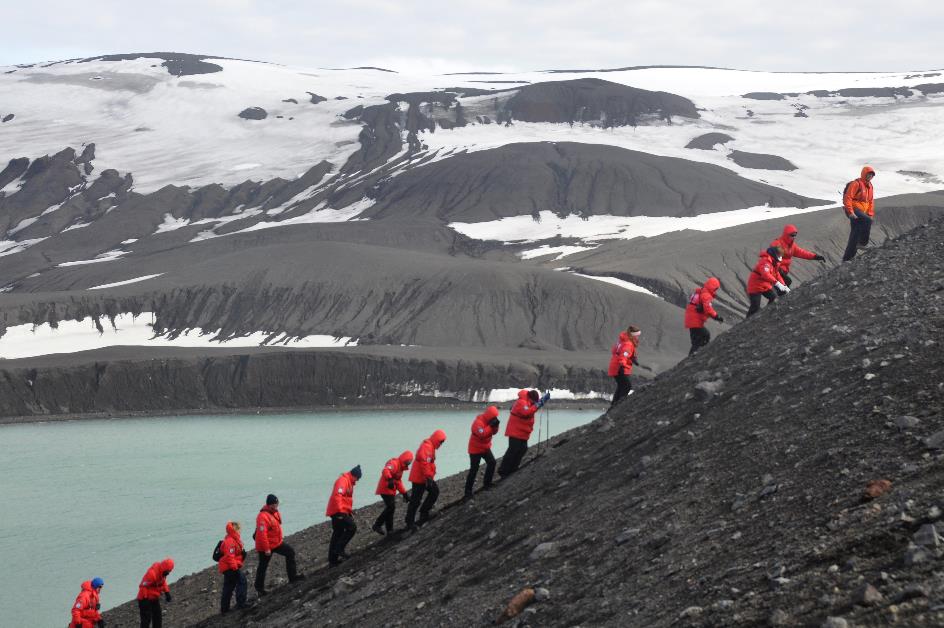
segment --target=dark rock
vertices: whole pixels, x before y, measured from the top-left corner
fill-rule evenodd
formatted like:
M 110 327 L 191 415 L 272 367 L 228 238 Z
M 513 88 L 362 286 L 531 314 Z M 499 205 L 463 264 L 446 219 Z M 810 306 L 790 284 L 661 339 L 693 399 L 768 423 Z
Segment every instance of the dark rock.
M 870 480 L 867 484 L 864 493 L 864 499 L 875 499 L 889 492 L 892 488 L 892 482 L 886 479 L 879 479 L 877 480 Z
M 220 66 L 204 60 L 209 57 L 185 53 L 163 52 L 115 54 L 88 58 L 80 60 L 79 63 L 98 61 L 119 61 L 134 60 L 142 58 L 155 58 L 164 60 L 161 65 L 167 69 L 168 73 L 174 76 L 181 76 L 205 74 L 219 72 L 224 69 Z
M 902 431 L 911 430 L 919 426 L 921 422 L 917 417 L 907 415 L 903 415 L 896 418 L 894 422 L 897 427 Z
M 933 84 L 923 84 L 917 85 L 913 88 L 919 91 L 924 95 L 933 94 L 944 93 L 944 83 L 935 83 Z
M 725 382 L 721 379 L 710 381 L 703 381 L 696 384 L 694 388 L 695 392 L 695 398 L 700 401 L 708 401 L 718 394 L 723 388 Z
M 759 100 L 773 100 L 775 101 L 782 100 L 786 97 L 783 94 L 771 92 L 751 92 L 742 95 L 742 98 L 748 99 Z
M 287 103 L 298 104 L 298 102 L 296 99 L 292 98 L 287 98 L 289 99 L 283 99 L 282 102 Z
M 794 164 L 782 157 L 774 155 L 747 152 L 734 150 L 727 157 L 740 166 L 751 169 L 759 169 L 789 171 L 798 169 Z
M 15 115 L 11 113 L 3 116 L 1 121 L 4 123 L 8 122 L 14 119 Z
M 717 145 L 726 143 L 735 139 L 727 134 L 721 133 L 713 132 L 698 136 L 690 141 L 685 147 L 690 149 L 709 150 L 713 150 Z
M 928 437 L 924 440 L 925 446 L 930 449 L 938 450 L 940 449 L 944 449 L 944 430 L 935 433 Z
M 873 585 L 866 583 L 856 590 L 853 596 L 853 603 L 864 606 L 873 606 L 883 601 L 883 596 Z
M 937 548 L 941 543 L 941 539 L 934 524 L 923 524 L 913 536 L 913 541 L 916 545 L 928 548 Z
M 266 110 L 260 107 L 251 107 L 245 109 L 238 114 L 239 117 L 248 120 L 262 120 L 266 118 L 268 114 Z
M 555 542 L 544 542 L 537 545 L 532 551 L 530 555 L 530 560 L 538 560 L 546 558 L 551 558 L 557 556 L 559 553 L 559 548 Z
M 318 104 L 327 100 L 328 99 L 324 97 L 312 92 L 306 92 L 310 97 L 310 104 Z M 342 96 L 337 99 L 344 99 Z

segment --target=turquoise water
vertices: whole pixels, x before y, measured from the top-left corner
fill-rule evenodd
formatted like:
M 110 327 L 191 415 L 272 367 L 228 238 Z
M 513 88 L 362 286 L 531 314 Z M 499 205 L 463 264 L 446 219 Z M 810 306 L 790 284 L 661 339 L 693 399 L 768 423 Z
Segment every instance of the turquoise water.
M 301 414 L 208 416 L 76 421 L 0 426 L 0 558 L 0 626 L 64 626 L 82 581 L 97 576 L 104 577 L 103 608 L 115 606 L 136 596 L 138 581 L 150 564 L 170 554 L 176 561 L 175 578 L 209 566 L 213 547 L 222 536 L 226 520 L 236 519 L 250 526 L 269 492 L 278 494 L 287 533 L 325 521 L 324 508 L 337 475 L 360 463 L 365 476 L 355 492 L 355 507 L 375 501 L 374 489 L 383 463 L 404 450 L 413 450 L 435 429 L 445 429 L 448 439 L 436 456 L 439 473 L 444 476 L 468 467 L 467 436 L 476 411 L 345 411 Z M 557 410 L 549 414 L 553 434 L 584 424 L 598 416 L 600 411 Z M 504 453 L 506 438 L 495 438 L 495 455 Z

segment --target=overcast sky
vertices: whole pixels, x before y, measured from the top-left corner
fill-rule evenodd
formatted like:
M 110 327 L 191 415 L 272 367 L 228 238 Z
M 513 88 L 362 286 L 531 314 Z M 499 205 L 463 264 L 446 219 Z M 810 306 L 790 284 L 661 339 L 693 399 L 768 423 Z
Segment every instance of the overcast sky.
M 0 5 L 3 27 L 0 51 L 0 65 L 125 52 L 176 51 L 244 58 L 313 67 L 381 66 L 404 71 L 582 69 L 654 64 L 702 65 L 776 71 L 829 71 L 910 70 L 944 68 L 944 1 L 912 0 L 841 2 L 834 0 L 797 0 L 768 3 L 752 0 L 478 0 L 474 2 L 443 2 L 404 0 L 359 0 L 349 3 L 314 0 L 92 0 L 45 0 L 36 3 L 6 0 Z

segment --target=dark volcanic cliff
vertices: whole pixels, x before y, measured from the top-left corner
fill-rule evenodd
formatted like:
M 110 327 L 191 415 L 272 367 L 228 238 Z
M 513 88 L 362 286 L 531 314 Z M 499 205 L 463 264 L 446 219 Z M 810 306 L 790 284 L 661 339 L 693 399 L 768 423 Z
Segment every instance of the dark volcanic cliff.
M 811 281 L 661 376 L 604 418 L 564 436 L 509 480 L 465 505 L 454 504 L 418 534 L 395 541 L 377 541 L 366 528 L 371 509 L 360 513 L 361 531 L 354 543 L 355 558 L 337 570 L 324 569 L 325 525 L 312 528 L 295 537 L 309 580 L 279 588 L 252 611 L 214 618 L 219 576 L 208 571 L 174 584 L 175 602 L 167 607 L 167 620 L 174 625 L 310 626 L 490 625 L 515 593 L 529 586 L 546 590 L 513 625 L 570 626 L 817 626 L 940 625 L 944 622 L 941 531 L 944 433 L 944 376 L 939 345 L 944 329 L 944 262 L 939 254 L 944 221 L 938 220 Z M 890 481 L 890 490 L 872 499 L 864 496 L 866 484 L 881 479 Z M 130 604 L 107 615 L 111 626 L 134 621 Z M 446 480 L 445 503 L 456 497 L 455 480 Z M 359 504 L 369 498 L 369 484 L 356 493 Z

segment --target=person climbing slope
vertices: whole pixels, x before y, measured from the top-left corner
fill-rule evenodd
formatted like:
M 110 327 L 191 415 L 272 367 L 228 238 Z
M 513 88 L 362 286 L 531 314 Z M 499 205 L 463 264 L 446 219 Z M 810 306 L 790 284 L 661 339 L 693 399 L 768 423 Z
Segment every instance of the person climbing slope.
M 716 277 L 710 277 L 701 288 L 697 288 L 690 296 L 685 315 L 684 325 L 690 332 L 691 343 L 690 356 L 710 342 L 710 334 L 705 327 L 705 323 L 709 318 L 723 324 L 724 320 L 711 306 L 721 282 Z
M 779 268 L 783 253 L 779 246 L 772 246 L 760 253 L 758 261 L 749 276 L 746 287 L 749 298 L 749 308 L 747 312 L 747 318 L 759 311 L 762 297 L 766 298 L 770 304 L 774 302 L 778 295 L 787 294 L 791 289 L 782 282 Z
M 612 347 L 608 375 L 614 378 L 616 388 L 610 405 L 611 409 L 621 400 L 632 392 L 632 383 L 630 377 L 634 365 L 639 364 L 635 354 L 641 334 L 640 329 L 630 324 L 626 331 L 621 332 L 617 343 Z
M 437 430 L 428 438 L 423 440 L 415 455 L 415 463 L 410 472 L 409 479 L 412 484 L 410 499 L 405 522 L 407 528 L 412 532 L 416 532 L 417 526 L 422 526 L 431 518 L 430 513 L 439 495 L 439 489 L 435 480 L 436 470 L 436 452 L 446 440 L 446 433 L 442 430 Z M 415 518 L 418 509 L 420 514 L 418 525 Z M 427 497 L 423 501 L 424 493 Z
M 846 184 L 843 195 L 843 208 L 850 222 L 850 233 L 846 249 L 843 256 L 843 261 L 849 261 L 854 258 L 858 247 L 865 247 L 869 242 L 871 229 L 874 216 L 874 189 L 871 182 L 875 175 L 875 171 L 872 167 L 865 165 L 861 171 L 860 177 Z
M 779 247 L 782 252 L 782 260 L 779 265 L 778 269 L 782 282 L 789 288 L 792 284 L 792 278 L 790 277 L 792 258 L 795 257 L 802 259 L 825 262 L 825 257 L 802 248 L 796 244 L 796 238 L 798 234 L 798 228 L 794 225 L 788 223 L 784 228 L 781 236 L 770 243 L 770 247 Z
M 335 482 L 326 510 L 326 516 L 331 517 L 332 535 L 329 543 L 328 560 L 330 566 L 336 566 L 350 557 L 345 551 L 348 544 L 356 533 L 357 527 L 353 517 L 353 499 L 354 487 L 363 474 L 361 468 L 358 464 L 348 472 L 341 474 Z
M 388 534 L 393 531 L 396 503 L 395 498 L 398 493 L 403 497 L 404 501 L 409 502 L 409 497 L 402 481 L 402 475 L 404 471 L 409 469 L 414 457 L 412 452 L 404 451 L 399 457 L 391 458 L 383 468 L 375 493 L 381 496 L 385 507 L 374 523 L 371 529 L 381 535 Z
M 235 591 L 236 607 L 242 609 L 249 608 L 254 604 L 247 602 L 247 579 L 242 569 L 247 553 L 244 548 L 241 538 L 241 528 L 239 523 L 234 521 L 228 521 L 225 527 L 226 535 L 221 543 L 218 570 L 223 576 L 223 582 L 221 596 L 221 614 L 229 612 L 232 598 Z
M 496 461 L 491 449 L 493 436 L 498 432 L 500 422 L 498 418 L 499 410 L 496 406 L 492 405 L 487 407 L 485 411 L 477 416 L 472 423 L 468 447 L 468 452 L 470 459 L 470 467 L 466 480 L 464 495 L 464 500 L 472 499 L 474 484 L 481 461 L 485 460 L 486 466 L 483 485 L 485 489 L 491 488 Z
M 100 612 L 100 593 L 104 583 L 103 578 L 96 577 L 91 580 L 82 583 L 80 592 L 71 608 L 71 621 L 68 628 L 103 628 L 105 624 Z
M 267 569 L 273 553 L 281 555 L 285 558 L 286 569 L 289 582 L 294 582 L 305 578 L 297 573 L 296 556 L 294 549 L 284 541 L 282 527 L 282 519 L 279 510 L 279 499 L 273 494 L 268 494 L 266 501 L 266 505 L 260 510 L 256 520 L 256 526 L 254 534 L 255 546 L 259 561 L 254 584 L 254 588 L 261 597 L 269 593 L 265 588 L 265 580 Z
M 161 561 L 153 563 L 146 572 L 140 583 L 137 598 L 139 610 L 141 628 L 162 628 L 162 611 L 160 601 L 162 594 L 168 603 L 172 602 L 172 598 L 167 581 L 167 577 L 174 570 L 174 560 L 169 557 Z
M 537 412 L 550 398 L 550 392 L 546 392 L 542 398 L 536 390 L 521 389 L 518 393 L 518 399 L 512 407 L 504 435 L 508 438 L 508 446 L 498 470 L 499 475 L 504 478 L 517 471 L 528 448 L 528 440 L 534 428 L 534 416 Z

